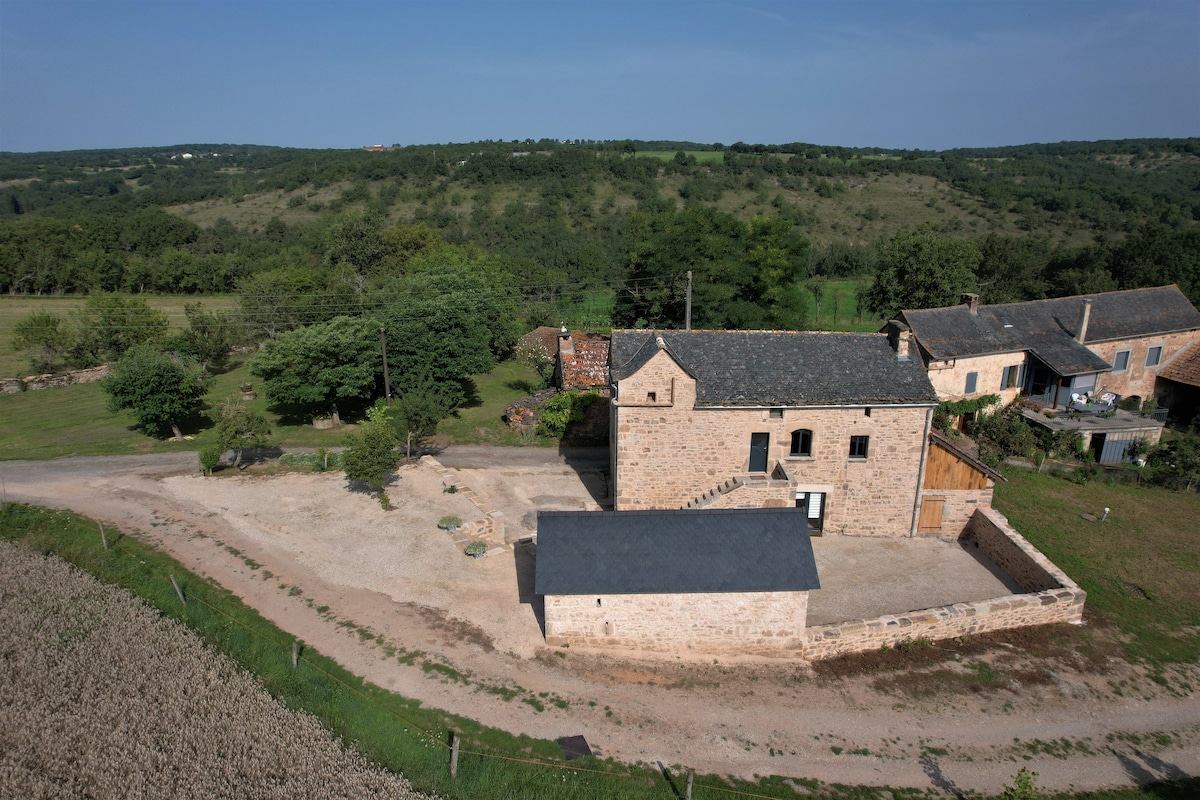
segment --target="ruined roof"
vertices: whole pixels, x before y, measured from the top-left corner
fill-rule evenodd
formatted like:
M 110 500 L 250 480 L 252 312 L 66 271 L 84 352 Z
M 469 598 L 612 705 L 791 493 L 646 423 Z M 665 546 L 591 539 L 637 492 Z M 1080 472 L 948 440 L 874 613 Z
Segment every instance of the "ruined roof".
M 936 404 L 936 394 L 919 360 L 899 359 L 884 333 L 859 333 L 770 331 L 622 331 L 612 332 L 612 375 L 614 382 L 630 377 L 661 349 L 696 381 L 696 406 L 790 407 L 847 405 Z
M 557 343 L 560 329 L 549 326 L 540 326 L 521 337 L 519 344 L 520 347 L 535 345 L 540 346 L 551 359 L 555 359 L 558 349 Z
M 1194 344 L 1158 372 L 1158 377 L 1200 388 L 1200 344 Z
M 1090 351 L 1086 344 L 1200 329 L 1200 315 L 1175 284 L 1166 286 L 1024 302 L 981 306 L 974 315 L 967 305 L 903 311 L 900 318 L 908 324 L 923 351 L 936 360 L 1029 350 L 1062 376 L 1112 369 L 1110 365 Z M 1085 299 L 1092 303 L 1083 344 L 1076 340 Z
M 541 595 L 720 593 L 737 592 L 808 591 L 820 586 L 805 514 L 793 508 L 775 509 L 574 512 L 539 511 L 535 589 Z
M 607 387 L 609 383 L 608 373 L 609 341 L 607 336 L 579 331 L 571 331 L 568 348 L 560 337 L 558 351 L 559 365 L 563 387 L 569 389 L 586 389 Z

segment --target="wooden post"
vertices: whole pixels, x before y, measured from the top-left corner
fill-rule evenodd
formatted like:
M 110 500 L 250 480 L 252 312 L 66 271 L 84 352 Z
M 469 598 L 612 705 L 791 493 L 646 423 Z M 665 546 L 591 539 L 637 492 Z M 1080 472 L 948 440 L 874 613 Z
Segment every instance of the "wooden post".
M 186 600 L 173 574 L 170 576 L 170 580 L 178 596 L 181 601 L 181 603 L 186 604 Z
M 98 523 L 103 546 L 104 550 L 108 550 L 106 535 L 102 523 Z
M 298 642 L 294 640 L 292 644 L 292 665 L 294 671 L 297 668 L 298 662 Z
M 694 770 L 690 770 L 688 776 L 685 792 L 685 800 L 692 800 L 692 794 L 694 775 Z
M 456 778 L 458 765 L 459 747 L 459 735 L 457 731 L 451 730 L 451 750 L 450 773 L 451 778 Z

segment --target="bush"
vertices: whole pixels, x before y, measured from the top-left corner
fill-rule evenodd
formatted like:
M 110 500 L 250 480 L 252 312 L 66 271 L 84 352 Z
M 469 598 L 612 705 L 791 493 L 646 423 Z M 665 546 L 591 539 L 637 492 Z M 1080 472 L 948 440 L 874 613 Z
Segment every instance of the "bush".
M 486 542 L 479 540 L 473 540 L 465 546 L 465 553 L 472 556 L 485 554 L 489 548 Z
M 592 390 L 585 393 L 574 391 L 562 392 L 550 398 L 539 411 L 539 434 L 559 438 L 563 436 L 570 424 L 582 421 L 586 410 L 599 396 L 598 391 Z
M 459 528 L 463 525 L 461 518 L 454 515 L 446 515 L 441 518 L 437 524 L 440 529 L 447 530 L 451 530 Z
M 213 470 L 220 464 L 221 458 L 223 452 L 220 445 L 210 445 L 201 448 L 198 455 L 200 464 L 202 468 L 207 474 L 211 475 Z

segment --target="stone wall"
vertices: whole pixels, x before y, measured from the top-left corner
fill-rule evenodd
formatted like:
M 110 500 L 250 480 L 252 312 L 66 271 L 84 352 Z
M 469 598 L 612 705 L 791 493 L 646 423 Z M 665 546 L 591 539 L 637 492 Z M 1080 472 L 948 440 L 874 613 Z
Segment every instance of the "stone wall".
M 906 536 L 911 533 L 928 409 L 908 407 L 783 408 L 774 416 L 769 408 L 695 408 L 695 383 L 665 351 L 659 351 L 636 373 L 620 382 L 614 402 L 613 478 L 616 510 L 677 509 L 732 479 L 748 477 L 751 433 L 769 433 L 767 468 L 770 473 L 781 462 L 797 484 L 833 486 L 826 500 L 825 535 Z M 775 482 L 759 504 L 794 505 L 794 491 L 785 482 Z M 790 457 L 791 432 L 800 429 L 812 430 L 812 456 Z M 849 458 L 850 436 L 869 436 L 868 458 Z M 738 490 L 725 501 L 737 507 L 751 494 Z
M 892 646 L 911 640 L 936 640 L 1034 625 L 1081 622 L 1086 593 L 1009 525 L 1004 516 L 991 508 L 981 508 L 972 517 L 962 537 L 974 541 L 986 555 L 1026 589 L 1028 593 L 972 602 L 961 603 L 897 615 L 811 627 L 807 631 L 807 641 L 802 651 L 803 657 L 813 660 Z
M 759 593 L 729 593 L 586 595 L 554 595 L 545 597 L 546 642 L 552 646 L 564 645 L 649 651 L 653 652 L 727 655 L 798 656 L 804 643 L 808 592 L 763 592 Z
M 1098 376 L 1097 391 L 1102 387 L 1125 397 L 1135 395 L 1144 400 L 1154 395 L 1155 381 L 1158 372 L 1186 350 L 1188 345 L 1200 346 L 1200 332 L 1178 333 L 1099 343 L 1085 342 L 1086 347 L 1112 365 L 1118 351 L 1130 350 L 1129 369 L 1119 372 L 1109 372 Z M 1145 363 L 1149 348 L 1160 345 L 1163 349 L 1159 364 L 1148 368 Z
M 991 394 L 1000 394 L 1002 404 L 1007 405 L 1016 399 L 1021 387 L 1002 388 L 1002 383 L 1004 368 L 1023 364 L 1028 360 L 1025 351 L 1012 353 L 957 359 L 950 361 L 932 361 L 927 364 L 927 374 L 941 401 L 954 401 L 975 398 Z M 967 377 L 970 372 L 977 372 L 976 390 L 969 394 L 965 392 Z
M 22 378 L 12 378 L 0 379 L 0 394 L 7 394 L 93 382 L 100 380 L 108 374 L 109 368 L 107 364 L 98 367 L 61 373 L 26 376 Z
M 941 525 L 937 532 L 917 532 L 918 536 L 934 536 L 944 539 L 958 539 L 977 510 L 983 508 L 990 508 L 994 492 L 993 488 L 981 489 L 957 490 L 933 489 L 922 491 L 922 503 L 929 497 L 944 497 Z

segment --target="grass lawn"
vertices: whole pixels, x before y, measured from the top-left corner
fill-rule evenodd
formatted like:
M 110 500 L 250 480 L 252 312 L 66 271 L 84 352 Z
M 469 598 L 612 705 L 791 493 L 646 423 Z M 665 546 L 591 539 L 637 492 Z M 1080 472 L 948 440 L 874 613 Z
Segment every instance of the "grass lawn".
M 510 429 L 500 421 L 506 406 L 536 390 L 536 375 L 531 368 L 512 359 L 501 363 L 489 373 L 472 377 L 476 388 L 476 399 L 439 424 L 436 441 L 441 444 L 486 444 L 490 445 L 553 444 L 554 440 L 523 441 L 519 433 Z
M 994 504 L 1018 530 L 1087 592 L 1087 609 L 1117 626 L 1126 638 L 1126 658 L 1156 666 L 1200 661 L 1200 506 L 1200 494 L 1152 487 L 1110 484 L 1098 479 L 1082 485 L 1051 475 L 1009 469 L 1004 472 L 1009 482 L 996 487 Z M 1106 522 L 1084 520 L 1083 513 L 1100 519 L 1106 507 L 1112 509 Z

